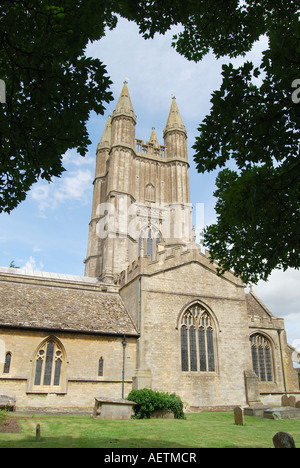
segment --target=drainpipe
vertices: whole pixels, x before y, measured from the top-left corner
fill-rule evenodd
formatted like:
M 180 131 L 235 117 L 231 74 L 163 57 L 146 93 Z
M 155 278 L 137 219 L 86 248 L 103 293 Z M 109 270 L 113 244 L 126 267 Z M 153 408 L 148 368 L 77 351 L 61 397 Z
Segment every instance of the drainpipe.
M 123 362 L 122 379 L 122 399 L 124 399 L 125 391 L 124 393 L 125 381 L 125 355 L 127 342 L 126 339 L 126 335 L 124 335 L 124 338 L 122 342 L 123 348 Z
M 284 367 L 283 355 L 282 351 L 281 336 L 282 329 L 278 329 L 277 331 L 278 333 L 280 349 L 281 361 L 283 377 L 284 387 L 285 393 L 287 393 L 286 384 L 285 372 Z
M 142 290 L 142 279 L 143 278 L 139 277 L 138 290 L 138 309 L 137 326 L 138 332 L 140 335 L 141 327 L 141 310 Z M 140 338 L 138 338 L 137 355 L 137 368 L 139 371 L 140 367 Z M 136 382 L 136 389 L 139 389 L 139 386 L 138 377 L 137 375 Z

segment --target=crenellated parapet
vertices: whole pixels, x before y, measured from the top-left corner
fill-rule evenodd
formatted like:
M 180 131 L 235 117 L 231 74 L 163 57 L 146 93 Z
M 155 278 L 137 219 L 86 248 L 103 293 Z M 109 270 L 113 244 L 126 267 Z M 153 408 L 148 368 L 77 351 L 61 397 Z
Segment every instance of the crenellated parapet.
M 127 269 L 122 271 L 119 276 L 119 280 L 120 286 L 123 286 L 141 275 L 150 276 L 185 265 L 193 263 L 197 263 L 217 275 L 217 264 L 210 261 L 210 255 L 207 250 L 203 254 L 199 245 L 194 242 L 189 244 L 179 245 L 167 247 L 166 248 L 162 245 L 158 245 L 155 259 L 151 260 L 150 255 L 141 256 L 127 267 Z M 240 279 L 236 277 L 230 272 L 226 272 L 223 276 L 223 278 L 240 287 L 244 288 L 244 284 Z

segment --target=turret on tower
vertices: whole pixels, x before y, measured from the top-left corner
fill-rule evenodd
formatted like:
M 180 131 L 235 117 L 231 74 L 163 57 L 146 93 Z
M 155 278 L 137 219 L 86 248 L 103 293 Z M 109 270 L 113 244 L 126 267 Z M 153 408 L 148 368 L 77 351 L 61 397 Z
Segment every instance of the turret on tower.
M 126 82 L 125 83 L 113 114 L 109 117 L 97 148 L 97 155 L 92 214 L 90 225 L 87 257 L 85 261 L 86 267 L 85 272 L 86 276 L 97 277 L 104 282 L 113 283 L 121 272 L 125 270 L 130 263 L 144 255 L 151 255 L 151 259 L 155 258 L 157 247 L 182 245 L 191 242 L 192 235 L 187 148 L 187 134 L 174 97 L 164 132 L 164 137 L 167 148 L 159 143 L 154 127 L 146 144 L 141 140 L 136 140 L 135 135 L 136 118 Z
M 134 112 L 128 89 L 126 80 L 125 82 L 122 91 L 114 112 L 112 116 L 112 145 L 119 144 L 124 144 L 124 145 L 134 149 L 135 147 L 135 134 L 136 116 Z
M 167 123 L 164 132 L 164 137 L 166 149 L 166 159 L 182 159 L 186 161 L 188 160 L 187 149 L 187 132 L 182 120 L 176 101 L 176 97 L 173 97 L 172 103 Z

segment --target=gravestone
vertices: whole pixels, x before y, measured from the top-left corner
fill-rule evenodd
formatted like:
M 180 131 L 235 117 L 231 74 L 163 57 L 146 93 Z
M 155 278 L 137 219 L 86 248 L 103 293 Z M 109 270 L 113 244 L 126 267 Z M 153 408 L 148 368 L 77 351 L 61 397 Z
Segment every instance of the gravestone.
M 234 414 L 235 424 L 238 425 L 244 425 L 244 412 L 243 408 L 239 407 L 235 407 L 234 410 Z
M 293 438 L 289 433 L 283 432 L 279 432 L 275 434 L 273 438 L 273 443 L 275 448 L 295 448 L 295 443 Z
M 289 398 L 289 406 L 290 406 L 295 408 L 296 406 L 296 400 L 295 396 L 291 395 Z
M 300 400 L 296 402 L 296 406 L 295 407 L 299 409 L 300 407 Z
M 289 397 L 287 395 L 283 395 L 281 399 L 281 406 L 286 407 L 284 406 L 289 406 Z

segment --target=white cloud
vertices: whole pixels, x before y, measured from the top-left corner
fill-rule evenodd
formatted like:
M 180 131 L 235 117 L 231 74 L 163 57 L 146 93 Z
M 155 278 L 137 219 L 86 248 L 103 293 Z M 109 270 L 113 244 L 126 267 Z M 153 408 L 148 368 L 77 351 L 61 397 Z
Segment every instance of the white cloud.
M 94 168 L 95 162 L 95 158 L 91 157 L 91 156 L 88 152 L 85 157 L 83 157 L 74 150 L 68 150 L 63 157 L 63 163 L 62 163 L 64 167 L 69 167 L 69 168 L 73 165 L 77 167 L 89 166 L 93 166 L 91 167 Z
M 25 263 L 22 267 L 23 268 L 30 270 L 40 271 L 41 270 L 44 268 L 44 264 L 41 262 L 39 262 L 37 263 L 36 259 L 31 256 L 30 257 Z
M 270 277 L 269 281 L 265 282 L 261 281 L 258 285 L 253 287 L 255 294 L 259 296 L 274 315 L 280 317 L 284 317 L 292 314 L 296 314 L 300 312 L 299 308 L 300 298 L 300 270 L 289 269 L 285 272 L 278 270 L 274 270 Z
M 300 340 L 300 270 L 289 269 L 285 272 L 276 269 L 271 275 L 269 281 L 265 282 L 261 281 L 257 285 L 253 287 L 253 291 L 276 317 L 284 318 L 284 320 L 288 341 L 291 345 L 296 340 Z
M 60 204 L 70 202 L 78 202 L 85 205 L 90 200 L 89 196 L 92 190 L 93 172 L 87 169 L 79 169 L 75 171 L 68 172 L 59 179 L 55 179 L 53 183 L 47 185 L 43 182 L 38 182 L 32 189 L 30 193 L 32 198 L 38 205 L 40 211 L 44 213 L 47 210 L 53 210 Z

